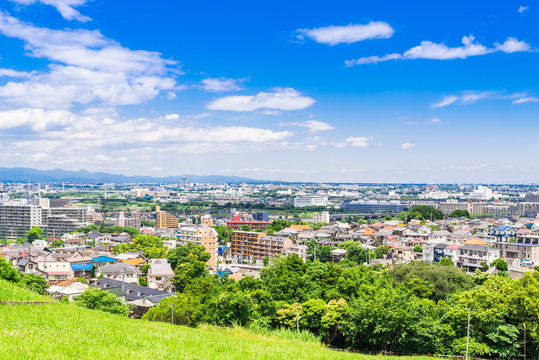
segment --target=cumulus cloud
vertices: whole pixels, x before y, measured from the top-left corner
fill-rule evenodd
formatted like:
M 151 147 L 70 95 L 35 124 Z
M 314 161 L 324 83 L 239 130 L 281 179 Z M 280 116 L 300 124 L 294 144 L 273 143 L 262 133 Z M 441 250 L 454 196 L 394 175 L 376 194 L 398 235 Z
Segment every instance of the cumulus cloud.
M 201 88 L 207 91 L 212 92 L 223 92 L 243 90 L 243 88 L 239 85 L 246 80 L 242 79 L 234 79 L 221 77 L 219 78 L 209 78 L 201 80 Z
M 522 52 L 529 51 L 531 48 L 529 44 L 523 41 L 519 41 L 519 40 L 513 37 L 508 37 L 505 41 L 505 42 L 501 44 L 499 43 L 495 43 L 495 50 L 500 51 L 507 53 Z
M 348 137 L 346 140 L 347 143 L 351 146 L 355 147 L 359 147 L 363 148 L 368 146 L 370 141 L 374 138 L 371 137 Z
M 521 14 L 528 10 L 528 6 L 521 6 L 518 8 L 518 12 Z
M 384 22 L 370 22 L 367 24 L 351 24 L 344 26 L 331 26 L 308 29 L 297 29 L 297 38 L 302 40 L 306 37 L 310 38 L 319 43 L 328 44 L 332 46 L 341 43 L 352 43 L 369 39 L 384 39 L 389 38 L 393 35 L 394 31 L 390 25 Z
M 180 118 L 180 116 L 181 115 L 173 113 L 175 114 L 169 114 L 165 115 L 165 120 L 176 120 Z
M 416 146 L 416 144 L 414 143 L 406 142 L 401 145 L 401 149 L 404 150 L 410 149 Z
M 33 26 L 0 12 L 0 32 L 6 36 L 23 40 L 28 56 L 46 59 L 52 62 L 48 72 L 34 72 L 26 81 L 11 81 L 0 87 L 0 97 L 7 103 L 22 106 L 58 108 L 69 108 L 75 103 L 86 105 L 96 102 L 109 106 L 135 104 L 151 100 L 163 90 L 173 90 L 176 86 L 175 74 L 177 62 L 162 58 L 159 53 L 139 50 L 134 51 L 126 48 L 114 41 L 103 36 L 99 31 L 81 30 L 55 30 Z
M 83 15 L 78 11 L 74 8 L 83 5 L 90 0 L 9 0 L 18 4 L 27 5 L 31 5 L 37 3 L 41 3 L 45 5 L 49 5 L 55 8 L 61 15 L 64 19 L 69 20 L 76 20 L 82 22 L 86 22 L 92 19 Z
M 241 112 L 245 112 L 259 110 L 297 110 L 304 109 L 313 105 L 315 100 L 309 97 L 302 96 L 301 93 L 290 87 L 285 89 L 275 89 L 269 92 L 261 92 L 252 96 L 245 95 L 229 96 L 216 99 L 209 103 L 206 107 L 210 110 L 219 110 Z
M 283 126 L 296 126 L 308 128 L 310 132 L 314 132 L 323 131 L 333 130 L 334 128 L 333 126 L 327 123 L 315 120 L 308 120 L 310 121 L 300 122 L 283 122 L 278 125 Z
M 472 34 L 461 38 L 462 46 L 454 47 L 450 47 L 442 43 L 437 43 L 430 41 L 422 41 L 419 45 L 409 49 L 403 53 L 394 53 L 381 56 L 372 56 L 344 61 L 347 67 L 358 65 L 383 62 L 391 60 L 428 59 L 442 60 L 459 59 L 464 59 L 473 56 L 484 55 L 495 52 L 502 52 L 509 53 L 529 51 L 531 49 L 530 45 L 513 37 L 508 37 L 503 44 L 495 43 L 495 48 L 489 48 L 477 42 Z
M 136 168 L 144 167 L 144 161 L 148 161 L 148 165 L 156 166 L 155 159 L 161 159 L 164 164 L 170 159 L 176 158 L 178 153 L 192 153 L 256 151 L 274 148 L 300 147 L 299 143 L 291 143 L 286 140 L 294 135 L 289 131 L 275 131 L 258 127 L 201 125 L 191 121 L 183 121 L 172 114 L 165 116 L 148 119 L 144 118 L 128 119 L 117 117 L 111 119 L 100 113 L 88 115 L 74 113 L 67 110 L 51 110 L 39 108 L 27 108 L 0 112 L 0 140 L 5 150 L 0 153 L 0 159 L 4 164 L 13 165 L 29 164 L 30 155 L 45 151 L 47 164 L 58 166 L 87 167 L 97 162 L 102 163 L 108 162 L 105 156 L 110 157 L 112 163 L 124 162 Z M 309 146 L 317 140 L 309 140 L 305 143 Z M 25 137 L 12 135 L 25 132 Z M 177 118 L 174 122 L 167 120 Z

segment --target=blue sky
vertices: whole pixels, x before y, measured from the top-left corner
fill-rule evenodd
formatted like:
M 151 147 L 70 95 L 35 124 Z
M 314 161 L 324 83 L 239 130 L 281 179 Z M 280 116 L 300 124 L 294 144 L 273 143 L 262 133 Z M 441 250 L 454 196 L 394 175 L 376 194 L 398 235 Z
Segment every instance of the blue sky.
M 0 165 L 51 169 L 56 168 L 152 175 L 207 174 L 237 175 L 271 180 L 365 182 L 538 182 L 539 167 L 533 159 L 538 149 L 534 134 L 539 131 L 539 57 L 538 4 L 532 1 L 372 2 L 343 1 L 321 2 L 198 1 L 0 0 Z

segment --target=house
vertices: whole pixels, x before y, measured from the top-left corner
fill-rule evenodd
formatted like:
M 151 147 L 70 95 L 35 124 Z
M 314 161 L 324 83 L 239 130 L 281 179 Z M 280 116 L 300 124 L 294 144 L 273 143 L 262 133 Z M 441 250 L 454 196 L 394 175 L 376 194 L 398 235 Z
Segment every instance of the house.
M 500 249 L 491 248 L 488 243 L 477 238 L 472 238 L 463 242 L 458 250 L 459 252 L 457 266 L 471 272 L 475 271 L 475 269 L 482 268 L 483 263 L 489 265 L 496 259 L 500 257 Z
M 101 273 L 105 279 L 106 278 L 118 280 L 129 283 L 138 284 L 139 277 L 141 273 L 138 268 L 130 264 L 121 262 L 115 263 L 109 262 L 101 267 Z
M 83 292 L 87 290 L 89 286 L 86 284 L 76 281 L 70 285 L 65 287 L 63 286 L 53 285 L 45 290 L 53 297 L 58 300 L 63 299 L 61 298 L 68 297 L 69 301 L 73 301 L 76 297 L 81 296 Z
M 512 237 L 516 237 L 516 229 L 511 226 L 505 225 L 500 225 L 492 227 L 489 231 L 489 235 L 497 237 L 497 241 L 503 241 L 504 239 L 507 240 Z
M 174 278 L 175 274 L 167 259 L 150 259 L 150 267 L 147 274 L 147 283 L 149 288 L 156 289 L 164 291 L 172 291 L 172 279 Z

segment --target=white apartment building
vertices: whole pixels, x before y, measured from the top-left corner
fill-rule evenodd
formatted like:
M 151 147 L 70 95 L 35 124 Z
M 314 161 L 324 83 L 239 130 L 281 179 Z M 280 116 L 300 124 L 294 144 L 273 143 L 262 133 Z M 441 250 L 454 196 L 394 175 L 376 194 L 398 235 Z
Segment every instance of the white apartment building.
M 313 223 L 330 223 L 330 218 L 329 213 L 328 211 L 324 211 L 318 214 L 313 214 Z

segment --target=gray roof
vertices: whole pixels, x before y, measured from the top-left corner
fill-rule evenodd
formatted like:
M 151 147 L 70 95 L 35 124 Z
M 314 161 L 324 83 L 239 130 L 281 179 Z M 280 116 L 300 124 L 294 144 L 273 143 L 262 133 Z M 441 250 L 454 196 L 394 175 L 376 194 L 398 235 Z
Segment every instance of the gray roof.
M 134 273 L 138 273 L 138 269 L 136 267 L 132 265 L 127 263 L 118 262 L 116 263 L 108 263 L 103 266 L 102 271 L 105 274 L 113 274 Z
M 122 283 L 122 281 L 104 278 L 100 278 L 102 279 L 98 279 L 95 286 L 101 289 L 116 288 L 125 289 L 126 297 L 126 301 L 131 301 L 139 299 L 147 298 L 155 296 L 174 296 L 167 292 L 138 285 L 126 283 Z

